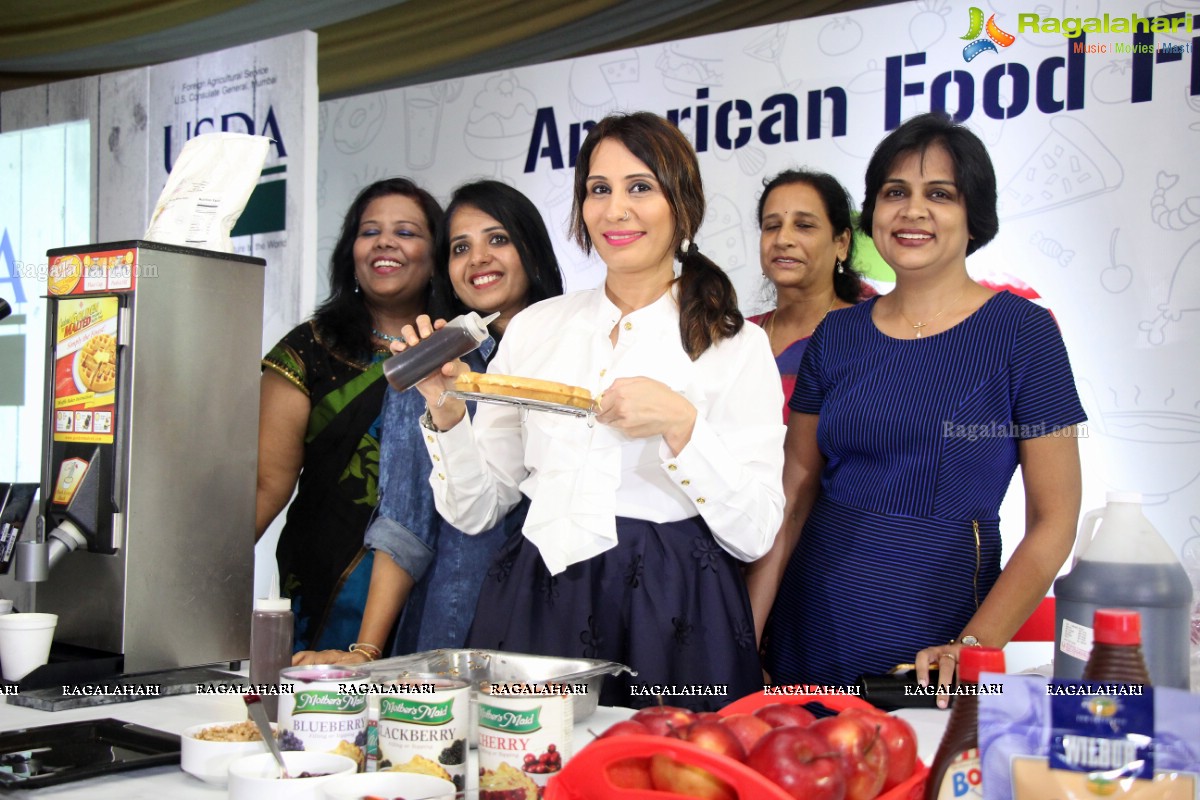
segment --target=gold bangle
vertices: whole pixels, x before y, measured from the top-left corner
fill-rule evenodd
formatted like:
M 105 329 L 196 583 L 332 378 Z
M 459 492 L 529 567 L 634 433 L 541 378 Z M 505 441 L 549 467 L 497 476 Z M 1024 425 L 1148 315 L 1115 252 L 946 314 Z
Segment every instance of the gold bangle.
M 375 661 L 381 657 L 382 653 L 381 648 L 369 643 L 353 643 L 348 647 L 348 652 L 353 653 L 360 653 L 364 655 L 368 661 Z

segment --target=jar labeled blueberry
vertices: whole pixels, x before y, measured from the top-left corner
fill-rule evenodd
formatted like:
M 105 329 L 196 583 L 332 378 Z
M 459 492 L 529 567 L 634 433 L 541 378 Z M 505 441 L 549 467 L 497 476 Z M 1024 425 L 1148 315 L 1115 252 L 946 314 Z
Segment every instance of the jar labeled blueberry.
M 330 664 L 287 668 L 280 672 L 280 682 L 284 693 L 280 695 L 279 712 L 280 743 L 282 749 L 331 752 L 355 759 L 360 771 L 364 768 L 368 718 L 367 695 L 369 688 L 367 673 Z

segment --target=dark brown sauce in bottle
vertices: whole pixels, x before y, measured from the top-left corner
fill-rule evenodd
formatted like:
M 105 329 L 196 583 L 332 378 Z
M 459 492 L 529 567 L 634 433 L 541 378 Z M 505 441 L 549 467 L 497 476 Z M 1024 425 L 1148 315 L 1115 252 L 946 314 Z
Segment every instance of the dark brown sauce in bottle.
M 1141 622 L 1139 612 L 1117 609 L 1097 609 L 1094 616 L 1093 629 L 1093 648 L 1085 666 L 1082 677 L 1089 681 L 1150 685 L 1151 681 L 1141 648 Z
M 946 730 L 930 769 L 925 796 L 926 800 L 961 797 L 964 789 L 970 789 L 977 798 L 982 793 L 978 747 L 978 696 L 974 693 L 955 695 Z M 978 686 L 980 672 L 1005 672 L 1004 654 L 1001 649 L 981 646 L 960 648 L 958 672 L 959 685 L 972 688 Z

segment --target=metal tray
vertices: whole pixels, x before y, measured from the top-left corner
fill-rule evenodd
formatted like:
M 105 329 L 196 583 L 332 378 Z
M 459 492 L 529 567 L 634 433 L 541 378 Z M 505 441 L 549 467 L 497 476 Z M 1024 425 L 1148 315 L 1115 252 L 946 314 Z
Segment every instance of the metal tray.
M 443 393 L 442 398 L 449 397 L 463 400 L 515 407 L 520 410 L 521 422 L 525 421 L 530 410 L 539 411 L 577 417 L 586 418 L 589 427 L 593 426 L 596 413 L 594 409 L 585 410 L 571 405 L 502 395 L 452 390 Z
M 469 681 L 477 691 L 485 683 L 586 683 L 587 693 L 573 695 L 574 720 L 578 723 L 591 715 L 598 705 L 601 684 L 605 675 L 618 675 L 625 672 L 636 675 L 636 671 L 620 663 L 580 658 L 576 659 L 552 657 L 487 650 L 455 649 L 441 649 L 372 662 L 368 666 L 372 681 L 383 682 L 416 674 L 435 674 Z
M 153 766 L 180 764 L 180 736 L 113 719 L 107 718 L 13 730 L 0 733 L 0 792 L 10 789 L 30 789 L 55 785 L 111 773 Z

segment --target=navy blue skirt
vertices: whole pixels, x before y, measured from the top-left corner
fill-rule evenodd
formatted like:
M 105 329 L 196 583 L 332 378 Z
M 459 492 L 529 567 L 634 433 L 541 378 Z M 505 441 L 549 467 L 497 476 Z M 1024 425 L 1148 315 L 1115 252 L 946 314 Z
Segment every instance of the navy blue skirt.
M 469 647 L 563 657 L 611 660 L 631 666 L 639 674 L 605 678 L 599 702 L 603 705 L 637 707 L 657 705 L 660 693 L 665 704 L 700 710 L 714 710 L 762 688 L 762 673 L 756 649 L 750 604 L 738 561 L 721 548 L 700 516 L 665 524 L 625 518 L 617 518 L 618 545 L 551 577 L 536 547 L 523 536 L 512 536 L 496 554 L 483 585 L 468 642 Z

